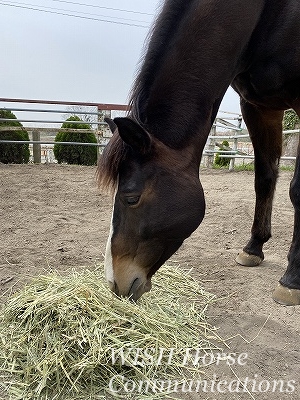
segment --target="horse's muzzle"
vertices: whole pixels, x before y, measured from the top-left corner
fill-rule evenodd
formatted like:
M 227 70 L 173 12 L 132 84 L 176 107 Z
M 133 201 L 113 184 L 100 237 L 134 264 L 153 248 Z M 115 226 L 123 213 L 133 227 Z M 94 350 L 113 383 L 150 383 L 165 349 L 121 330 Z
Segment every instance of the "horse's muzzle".
M 113 292 L 119 297 L 127 297 L 131 300 L 135 301 L 139 299 L 143 294 L 151 290 L 152 285 L 150 279 L 145 282 L 143 281 L 139 278 L 135 278 L 132 282 L 129 288 L 124 288 L 124 286 L 121 290 L 115 281 L 114 282 L 108 281 L 108 285 L 110 289 Z

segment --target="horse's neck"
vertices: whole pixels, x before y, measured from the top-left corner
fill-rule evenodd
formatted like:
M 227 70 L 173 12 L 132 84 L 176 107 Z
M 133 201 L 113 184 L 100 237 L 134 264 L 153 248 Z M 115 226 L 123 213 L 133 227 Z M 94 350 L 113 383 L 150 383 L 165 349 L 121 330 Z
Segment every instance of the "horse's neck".
M 174 31 L 173 36 L 165 46 L 165 54 L 161 57 L 160 64 L 152 81 L 144 111 L 144 121 L 150 132 L 165 143 L 175 147 L 182 148 L 194 135 L 198 134 L 199 147 L 203 148 L 219 106 L 224 94 L 234 77 L 240 70 L 245 50 L 262 11 L 264 1 L 243 3 L 243 10 L 241 10 L 241 2 L 237 0 L 233 0 L 226 2 L 199 2 L 197 10 L 193 10 L 193 14 L 178 24 L 178 29 Z

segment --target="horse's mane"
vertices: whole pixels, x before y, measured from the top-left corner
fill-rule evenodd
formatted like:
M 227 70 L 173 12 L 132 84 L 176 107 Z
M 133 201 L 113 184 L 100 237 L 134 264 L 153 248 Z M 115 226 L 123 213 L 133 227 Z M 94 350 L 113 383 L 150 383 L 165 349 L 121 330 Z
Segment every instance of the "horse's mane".
M 142 125 L 147 125 L 146 111 L 148 100 L 150 94 L 151 88 L 160 68 L 166 54 L 166 50 L 174 40 L 179 29 L 179 25 L 195 2 L 195 0 L 166 0 L 160 13 L 148 35 L 143 55 L 140 62 L 140 66 L 134 83 L 132 89 L 129 103 L 131 116 Z
M 175 39 L 179 24 L 187 14 L 196 0 L 166 0 L 160 13 L 153 26 L 148 36 L 148 40 L 145 47 L 145 53 L 141 60 L 139 70 L 132 89 L 129 104 L 129 116 L 142 126 L 147 129 L 147 119 L 146 114 L 147 104 L 151 89 L 153 83 L 166 54 L 166 49 Z M 116 130 L 100 158 L 97 171 L 97 178 L 99 185 L 103 188 L 115 188 L 118 181 L 118 174 L 120 163 L 125 160 L 128 153 L 128 146 L 122 140 Z

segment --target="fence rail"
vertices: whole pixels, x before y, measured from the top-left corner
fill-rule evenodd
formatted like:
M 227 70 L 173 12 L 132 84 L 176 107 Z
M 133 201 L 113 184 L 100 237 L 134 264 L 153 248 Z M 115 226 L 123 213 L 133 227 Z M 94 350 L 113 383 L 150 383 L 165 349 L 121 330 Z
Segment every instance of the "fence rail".
M 123 112 L 128 111 L 128 105 L 96 103 L 88 103 L 61 101 L 17 99 L 8 99 L 0 98 L 0 110 L 7 110 L 19 113 L 50 114 L 57 115 L 68 114 L 88 116 L 94 120 L 82 121 L 69 121 L 73 124 L 80 124 L 84 123 L 90 125 L 92 129 L 74 129 L 49 126 L 49 127 L 42 126 L 46 124 L 63 124 L 66 120 L 53 119 L 17 118 L 12 120 L 26 124 L 38 124 L 38 126 L 23 126 L 19 127 L 11 126 L 0 126 L 0 131 L 15 131 L 25 130 L 32 134 L 32 140 L 27 141 L 7 140 L 0 140 L 0 143 L 28 144 L 32 146 L 33 152 L 34 162 L 41 162 L 40 156 L 41 152 L 53 151 L 53 147 L 55 143 L 66 145 L 95 146 L 99 148 L 105 147 L 110 135 L 109 129 L 104 119 L 105 116 L 111 116 L 112 111 L 119 111 Z M 238 148 L 238 142 L 250 142 L 249 133 L 244 129 L 242 129 L 242 119 L 241 114 L 229 112 L 219 111 L 220 114 L 226 114 L 217 117 L 213 125 L 204 150 L 203 155 L 202 163 L 208 167 L 212 165 L 216 152 L 222 158 L 231 158 L 229 169 L 234 169 L 235 159 L 254 159 L 254 154 L 243 154 Z M 41 139 L 40 135 L 44 133 L 44 137 L 59 132 L 94 133 L 97 139 L 97 143 L 67 142 L 60 142 L 50 141 L 46 139 Z M 233 142 L 233 149 L 227 150 L 216 149 L 216 140 L 228 140 Z M 47 109 L 45 105 L 68 106 L 75 106 L 79 109 L 57 109 L 51 108 Z M 300 134 L 300 128 L 288 131 L 283 131 L 283 135 L 290 134 Z M 41 104 L 43 108 L 25 108 L 24 104 Z M 229 133 L 223 135 L 217 134 L 217 128 L 225 130 Z M 297 157 L 285 156 L 281 160 L 295 160 Z M 80 107 L 93 107 L 98 110 L 81 110 Z M 9 107 L 8 103 L 19 103 L 20 107 Z M 0 122 L 11 122 L 12 119 L 7 118 L 0 118 Z M 5 107 L 1 106 L 1 103 L 5 103 Z M 40 146 L 51 146 L 44 148 Z
M 0 140 L 0 143 L 4 143 L 21 144 L 28 144 L 37 145 L 35 144 L 43 145 L 41 144 L 48 145 L 52 145 L 56 144 L 63 145 L 71 145 L 90 146 L 105 147 L 105 144 L 96 143 L 78 142 L 55 142 L 37 141 L 33 141 L 19 140 L 21 141 L 15 140 Z
M 13 120 L 9 118 L 0 118 L 0 121 L 5 122 L 17 121 L 21 123 L 41 123 L 41 122 L 45 124 L 54 123 L 60 124 L 63 122 L 60 120 L 37 120 L 23 119 L 19 119 Z M 89 125 L 96 125 L 100 126 L 101 125 L 105 126 L 108 125 L 104 122 L 98 121 L 87 122 L 89 121 L 84 121 L 80 120 L 82 121 L 70 121 L 70 123 L 75 124 L 84 124 L 82 123 Z M 23 128 L 26 130 L 30 129 L 30 127 L 26 128 L 26 127 Z M 75 112 L 73 112 L 73 114 L 78 114 Z
M 18 108 L 14 108 L 8 107 L 10 108 L 6 108 L 10 111 L 16 112 L 27 112 L 29 111 L 37 113 L 55 113 L 74 114 L 74 110 L 61 110 L 55 109 L 57 110 L 51 109 L 34 109 Z M 85 115 L 86 113 L 86 111 L 76 111 L 76 114 L 81 114 Z M 97 112 L 89 112 L 90 115 L 98 115 L 100 114 L 98 110 Z
M 87 103 L 63 101 L 16 99 L 0 98 L 0 109 L 4 110 L 8 110 L 16 113 L 17 119 L 12 119 L 23 124 L 19 127 L 13 126 L 0 126 L 0 133 L 4 131 L 17 131 L 24 130 L 28 132 L 32 140 L 27 141 L 21 140 L 0 140 L 0 143 L 25 144 L 29 144 L 32 158 L 34 163 L 40 163 L 44 157 L 43 161 L 48 162 L 55 162 L 53 150 L 53 146 L 57 143 L 65 145 L 95 146 L 100 149 L 106 145 L 110 131 L 107 125 L 104 121 L 104 117 L 111 116 L 111 112 L 124 112 L 128 110 L 128 106 L 120 104 Z M 97 139 L 97 143 L 75 142 L 55 142 L 54 137 L 59 132 L 93 133 Z M 62 128 L 61 125 L 66 122 L 62 115 L 78 115 L 83 121 L 70 121 L 75 128 Z M 77 129 L 76 126 L 84 123 L 88 125 L 91 129 Z M 12 122 L 11 118 L 0 118 L 0 122 Z M 40 105 L 31 108 L 32 104 Z M 65 106 L 76 107 L 69 109 Z
M 0 103 L 4 103 L 37 104 L 59 105 L 72 106 L 96 107 L 99 110 L 109 111 L 113 110 L 124 111 L 128 111 L 128 105 L 113 104 L 88 102 L 68 101 L 43 100 L 35 99 L 28 99 L 0 98 Z
M 0 126 L 0 132 L 3 131 L 18 131 L 22 130 L 32 132 L 38 131 L 39 132 L 44 132 L 55 133 L 55 134 L 59 132 L 72 132 L 76 131 L 76 133 L 93 133 L 98 132 L 94 129 L 83 129 L 79 128 L 75 130 L 71 128 L 54 128 L 48 127 L 50 128 L 32 127 L 26 127 L 6 126 Z M 103 123 L 103 126 L 106 126 L 106 123 Z

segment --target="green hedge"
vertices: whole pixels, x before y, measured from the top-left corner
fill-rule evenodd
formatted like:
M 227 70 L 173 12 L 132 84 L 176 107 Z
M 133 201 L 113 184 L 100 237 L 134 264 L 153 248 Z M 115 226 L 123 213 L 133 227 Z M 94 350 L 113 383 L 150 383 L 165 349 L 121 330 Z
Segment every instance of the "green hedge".
M 58 132 L 55 138 L 54 152 L 55 157 L 59 163 L 64 163 L 82 165 L 95 165 L 97 161 L 97 146 L 64 145 L 59 144 L 59 142 L 76 142 L 97 143 L 97 140 L 94 134 L 90 132 L 84 133 L 76 133 L 76 129 L 91 129 L 89 124 L 83 122 L 74 124 L 73 121 L 82 121 L 78 116 L 72 116 L 62 124 L 62 128 L 74 129 L 72 132 Z
M 6 164 L 11 163 L 20 164 L 24 163 L 28 163 L 30 155 L 29 144 L 25 144 L 3 143 L 0 142 L 0 162 Z M 0 118 L 10 119 L 13 121 L 0 121 L 0 127 L 11 126 L 23 128 L 15 131 L 3 130 L 0 131 L 0 139 L 3 140 L 29 141 L 28 131 L 24 130 L 22 124 L 16 120 L 16 116 L 10 111 L 3 108 L 0 112 Z
M 283 129 L 286 130 L 292 130 L 296 128 L 296 125 L 300 124 L 300 120 L 299 117 L 293 109 L 289 109 L 284 112 L 283 125 Z
M 224 167 L 228 167 L 230 163 L 231 159 L 232 158 L 228 158 L 220 157 L 220 153 L 216 153 L 214 162 L 216 166 Z M 226 140 L 224 140 L 219 147 L 221 151 L 224 150 L 228 151 L 229 146 L 229 142 Z

